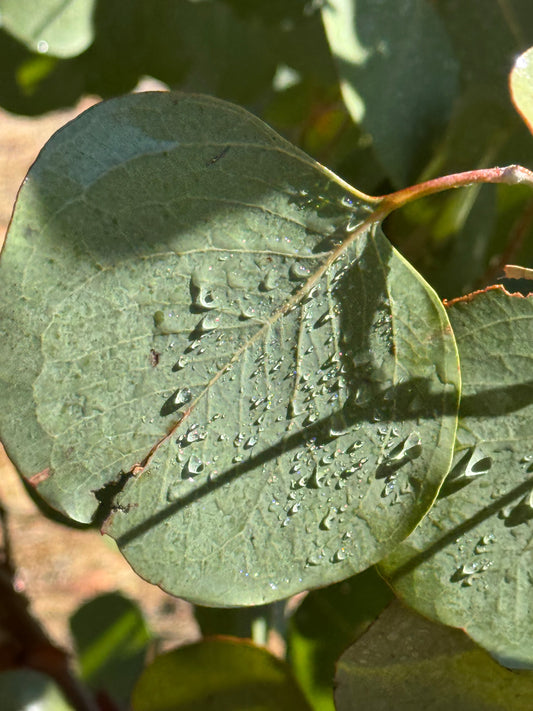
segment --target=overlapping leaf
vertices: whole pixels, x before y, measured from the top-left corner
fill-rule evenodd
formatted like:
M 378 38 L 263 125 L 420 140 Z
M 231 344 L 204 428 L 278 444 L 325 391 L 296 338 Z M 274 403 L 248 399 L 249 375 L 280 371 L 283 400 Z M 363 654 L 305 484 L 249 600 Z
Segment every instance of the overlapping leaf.
M 423 709 L 438 711 L 525 711 L 530 708 L 533 689 L 533 676 L 527 673 L 517 674 L 502 668 L 458 630 L 449 629 L 424 619 L 394 602 L 363 636 L 343 654 L 338 663 L 337 670 L 335 700 L 338 711 L 380 711 L 390 708 L 400 711 L 419 711 Z
M 346 577 L 378 560 L 411 531 L 430 506 L 448 468 L 455 432 L 458 374 L 455 346 L 444 310 L 433 292 L 392 248 L 371 218 L 356 232 L 373 203 L 279 137 L 247 112 L 212 98 L 156 93 L 127 97 L 98 105 L 58 133 L 44 150 L 23 187 L 2 258 L 2 395 L 1 432 L 10 455 L 50 503 L 77 520 L 89 521 L 100 501 L 114 495 L 109 486 L 129 477 L 106 526 L 138 573 L 177 594 L 210 605 L 258 604 Z
M 494 289 L 454 303 L 448 311 L 459 349 L 463 382 L 455 462 L 444 484 L 437 503 L 413 534 L 385 562 L 384 569 L 397 592 L 411 605 L 424 614 L 447 624 L 464 628 L 470 636 L 506 665 L 531 667 L 533 663 L 533 619 L 531 613 L 533 601 L 533 380 L 533 297 L 526 298 Z
M 376 153 L 393 182 L 402 186 L 420 171 L 428 155 L 420 157 L 420 150 L 439 135 L 450 112 L 457 88 L 458 66 L 449 40 L 440 19 L 431 5 L 423 0 L 404 0 L 400 3 L 380 3 L 369 0 L 329 0 L 322 11 L 328 40 L 337 63 L 344 100 L 354 120 L 362 123 L 373 139 Z

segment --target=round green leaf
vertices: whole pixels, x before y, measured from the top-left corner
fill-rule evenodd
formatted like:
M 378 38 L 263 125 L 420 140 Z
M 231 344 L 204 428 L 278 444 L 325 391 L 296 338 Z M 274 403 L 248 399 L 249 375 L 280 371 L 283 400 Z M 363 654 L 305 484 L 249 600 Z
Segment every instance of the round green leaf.
M 132 702 L 133 711 L 207 711 L 213 709 L 224 711 L 309 711 L 309 707 L 293 678 L 287 665 L 263 649 L 241 640 L 219 638 L 205 640 L 195 644 L 185 646 L 158 657 L 142 674 L 133 693 Z
M 397 602 L 392 604 L 357 642 L 348 649 L 338 661 L 337 669 L 335 699 L 337 711 L 382 711 L 393 708 L 397 711 L 501 711 L 529 711 L 533 690 L 533 675 L 527 673 L 517 674 L 502 668 L 468 639 L 464 633 L 435 624 L 404 608 Z
M 531 132 L 533 132 L 533 49 L 532 47 L 518 57 L 515 62 L 509 77 L 511 96 L 516 108 L 524 120 Z
M 89 47 L 93 40 L 93 16 L 95 0 L 39 0 L 38 4 L 30 0 L 0 0 L 0 17 L 2 26 L 31 49 L 40 53 L 47 53 L 59 57 L 70 57 L 78 55 Z
M 56 683 L 48 676 L 40 672 L 29 669 L 13 669 L 0 673 L 0 708 L 4 711 L 73 711 L 72 706 L 68 704 Z
M 450 307 L 449 314 L 459 349 L 463 382 L 455 461 L 435 505 L 413 534 L 385 561 L 383 568 L 398 594 L 423 614 L 450 625 L 464 628 L 470 636 L 508 666 L 533 666 L 533 619 L 531 612 L 533 597 L 533 376 L 533 299 L 508 294 L 501 289 L 493 289 L 458 301 Z
M 242 109 L 208 97 L 155 93 L 125 97 L 98 105 L 59 132 L 46 147 L 23 185 L 1 262 L 3 335 L 0 341 L 1 431 L 11 458 L 51 504 L 79 521 L 90 520 L 100 500 L 112 499 L 113 511 L 106 526 L 138 573 L 176 594 L 207 605 L 259 604 L 347 577 L 379 560 L 410 532 L 429 508 L 448 469 L 454 440 L 459 377 L 455 344 L 444 309 L 433 292 L 391 246 L 370 216 L 372 200 L 352 189 Z

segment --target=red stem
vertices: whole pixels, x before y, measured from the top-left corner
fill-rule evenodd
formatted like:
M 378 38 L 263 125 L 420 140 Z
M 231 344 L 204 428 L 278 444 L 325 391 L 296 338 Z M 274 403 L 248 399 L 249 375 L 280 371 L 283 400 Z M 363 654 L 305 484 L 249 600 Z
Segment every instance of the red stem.
M 528 184 L 533 188 L 533 172 L 528 169 L 518 165 L 510 165 L 503 167 L 497 167 L 468 171 L 444 176 L 434 179 L 391 193 L 381 197 L 375 215 L 378 219 L 382 219 L 395 210 L 423 197 L 454 188 L 464 187 L 478 183 L 502 183 L 511 185 L 520 184 Z

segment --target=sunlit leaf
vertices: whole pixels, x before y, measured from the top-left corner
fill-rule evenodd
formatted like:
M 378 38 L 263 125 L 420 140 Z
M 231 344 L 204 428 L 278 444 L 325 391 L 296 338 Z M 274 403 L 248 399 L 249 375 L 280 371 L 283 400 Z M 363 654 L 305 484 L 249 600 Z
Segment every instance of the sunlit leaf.
M 31 0 L 0 0 L 0 11 L 2 26 L 35 51 L 59 57 L 72 57 L 86 50 L 93 40 L 93 26 L 92 19 L 96 0 L 40 0 L 36 3 Z
M 177 594 L 207 605 L 259 604 L 347 577 L 379 560 L 412 531 L 431 504 L 448 469 L 454 439 L 459 379 L 454 341 L 444 309 L 432 291 L 390 245 L 372 219 L 373 200 L 358 193 L 242 109 L 208 97 L 155 93 L 127 97 L 98 105 L 59 132 L 45 148 L 23 186 L 2 259 L 1 428 L 7 451 L 48 502 L 77 520 L 89 521 L 102 500 L 114 507 L 106 526 L 138 573 Z
M 533 365 L 533 298 L 507 294 L 499 288 L 459 300 L 450 307 L 449 314 L 459 349 L 463 382 L 455 460 L 434 507 L 413 534 L 385 562 L 383 567 L 398 594 L 423 614 L 450 625 L 464 628 L 468 634 L 503 663 L 512 666 L 533 666 L 533 619 L 531 613 L 533 597 Z
M 288 665 L 261 648 L 244 641 L 220 638 L 205 640 L 196 644 L 185 646 L 158 657 L 142 674 L 133 693 L 132 702 L 133 711 L 216 711 L 309 711 L 309 707 L 293 678 Z

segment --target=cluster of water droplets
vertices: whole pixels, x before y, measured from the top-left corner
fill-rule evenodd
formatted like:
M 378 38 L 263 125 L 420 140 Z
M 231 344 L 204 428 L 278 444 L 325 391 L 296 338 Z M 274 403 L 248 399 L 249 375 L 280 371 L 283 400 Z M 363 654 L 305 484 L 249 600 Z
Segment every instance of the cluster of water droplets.
M 312 279 L 328 252 L 307 259 L 265 254 L 220 254 L 208 269 L 192 271 L 188 288 L 190 303 L 154 312 L 154 330 L 176 357 L 168 374 L 176 378 L 176 388 L 166 395 L 164 416 L 184 417 L 173 438 L 173 454 L 176 464 L 168 487 L 167 500 L 174 503 L 197 491 L 216 491 L 215 501 L 221 513 L 231 512 L 230 497 L 256 502 L 256 489 L 262 486 L 268 499 L 267 508 L 281 530 L 304 539 L 308 566 L 339 563 L 355 554 L 358 544 L 353 528 L 359 511 L 393 506 L 417 495 L 406 466 L 422 454 L 421 435 L 408 423 L 392 426 L 388 410 L 394 403 L 379 401 L 385 386 L 380 368 L 376 382 L 372 380 L 375 367 L 354 352 L 358 326 L 357 287 L 352 271 L 362 267 L 348 250 L 333 261 L 319 278 Z M 385 355 L 391 351 L 392 327 L 386 302 L 375 310 L 371 328 Z

